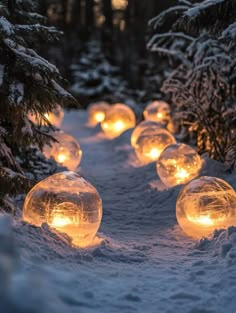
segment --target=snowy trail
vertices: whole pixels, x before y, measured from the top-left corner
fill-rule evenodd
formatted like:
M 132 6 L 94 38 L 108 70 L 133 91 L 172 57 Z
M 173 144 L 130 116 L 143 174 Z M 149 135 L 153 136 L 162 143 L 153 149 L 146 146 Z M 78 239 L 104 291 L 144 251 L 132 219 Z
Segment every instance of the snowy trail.
M 86 112 L 72 111 L 66 114 L 62 128 L 77 138 L 83 150 L 83 158 L 78 171 L 96 187 L 102 197 L 104 214 L 99 232 L 104 239 L 102 245 L 86 250 L 73 249 L 55 235 L 45 226 L 40 229 L 18 222 L 15 226 L 17 241 L 21 248 L 21 258 L 24 263 L 23 274 L 38 272 L 41 280 L 46 299 L 51 303 L 50 309 L 45 305 L 44 312 L 71 312 L 122 313 L 137 312 L 154 313 L 159 312 L 204 313 L 223 312 L 236 313 L 236 229 L 218 234 L 212 239 L 200 243 L 186 238 L 177 225 L 175 217 L 175 203 L 180 187 L 166 190 L 157 177 L 154 163 L 144 167 L 137 166 L 132 150 L 129 145 L 130 130 L 113 140 L 106 140 L 98 127 L 92 129 L 86 126 L 87 117 Z M 202 174 L 224 177 L 221 167 L 215 162 L 210 162 Z M 235 188 L 235 174 L 225 177 Z

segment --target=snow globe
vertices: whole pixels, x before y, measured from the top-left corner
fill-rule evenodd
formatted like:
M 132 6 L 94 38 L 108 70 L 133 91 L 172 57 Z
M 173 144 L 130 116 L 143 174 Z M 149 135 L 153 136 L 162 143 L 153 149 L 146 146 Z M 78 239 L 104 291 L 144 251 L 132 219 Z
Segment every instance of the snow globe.
M 185 144 L 172 144 L 165 149 L 161 154 L 157 162 L 157 172 L 161 180 L 166 186 L 171 187 L 181 184 L 184 184 L 197 177 L 199 173 L 202 166 L 202 161 L 200 157 L 196 151 L 191 147 Z
M 105 119 L 106 112 L 108 111 L 110 107 L 108 103 L 104 102 L 97 102 L 99 103 L 94 103 L 89 106 L 88 109 L 88 121 L 89 125 L 94 126 L 95 126 L 100 123 Z
M 118 104 L 113 105 L 106 114 L 104 121 L 101 124 L 102 129 L 104 133 L 107 138 L 112 139 L 119 136 L 125 131 L 128 129 L 135 127 L 136 121 L 135 115 L 131 108 L 123 104 L 118 103 Z
M 81 247 L 85 247 L 91 244 L 99 228 L 102 217 L 102 201 L 96 189 L 91 184 L 78 174 L 73 172 L 65 171 L 48 177 L 34 186 L 27 195 L 23 207 L 23 220 L 29 223 L 40 227 L 43 223 L 47 223 L 52 229 L 55 229 L 59 232 L 65 233 L 71 238 L 73 245 Z
M 61 131 L 56 132 L 51 135 L 58 141 L 45 146 L 43 150 L 43 153 L 47 159 L 48 158 L 53 157 L 58 164 L 66 167 L 70 170 L 75 170 L 79 164 L 81 160 L 82 156 L 82 151 L 79 144 L 74 137 L 68 134 Z
M 215 177 L 203 176 L 190 182 L 182 188 L 177 199 L 176 206 L 176 216 L 179 224 L 183 231 L 189 236 L 196 239 L 200 239 L 201 237 L 205 237 L 212 233 L 216 229 L 220 229 L 232 226 L 236 226 L 236 195 L 234 190 L 228 183 L 221 179 Z
M 48 121 L 55 127 L 59 128 L 61 125 L 62 121 L 64 117 L 64 112 L 61 106 L 57 105 L 56 108 L 51 111 L 52 112 L 46 113 L 44 114 L 43 118 L 37 118 L 35 115 L 30 113 L 28 114 L 28 118 L 34 123 L 38 125 L 47 125 L 46 121 Z
M 169 104 L 163 101 L 158 101 L 156 100 L 147 105 L 147 106 L 143 112 L 145 120 L 149 120 L 158 122 L 163 124 L 167 124 L 170 120 L 171 114 L 171 110 Z
M 134 129 L 131 136 L 131 145 L 134 149 L 136 145 L 136 142 L 140 134 L 146 129 L 155 129 L 163 126 L 161 125 L 163 124 L 158 123 L 154 121 L 143 121 L 139 123 Z
M 165 129 L 164 128 L 160 128 L 156 127 L 158 128 L 148 128 L 143 130 L 139 135 L 136 141 L 136 144 L 134 148 L 137 157 L 142 164 L 147 164 L 153 162 L 157 160 L 164 149 L 168 146 L 172 144 L 176 143 L 176 141 L 172 134 Z

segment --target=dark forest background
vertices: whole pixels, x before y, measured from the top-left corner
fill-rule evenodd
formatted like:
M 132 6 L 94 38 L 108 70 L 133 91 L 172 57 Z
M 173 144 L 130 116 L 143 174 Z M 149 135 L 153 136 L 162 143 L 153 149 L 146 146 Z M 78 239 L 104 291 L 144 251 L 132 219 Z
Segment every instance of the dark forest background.
M 41 52 L 51 61 L 58 66 L 61 72 L 72 87 L 70 91 L 76 96 L 81 104 L 86 107 L 89 102 L 103 98 L 111 102 L 123 100 L 121 86 L 125 84 L 124 92 L 132 92 L 131 98 L 140 101 L 147 101 L 156 98 L 161 82 L 156 74 L 164 69 L 164 62 L 159 62 L 160 58 L 157 54 L 148 52 L 146 46 L 148 35 L 148 21 L 162 11 L 177 2 L 173 0 L 160 1 L 150 0 L 144 1 L 136 0 L 43 0 L 39 2 L 41 14 L 47 16 L 50 24 L 58 27 L 64 34 L 59 44 L 49 47 L 44 45 Z M 96 64 L 101 67 L 102 62 L 104 66 L 96 76 Z M 111 81 L 106 80 L 107 76 L 113 79 L 113 83 Z

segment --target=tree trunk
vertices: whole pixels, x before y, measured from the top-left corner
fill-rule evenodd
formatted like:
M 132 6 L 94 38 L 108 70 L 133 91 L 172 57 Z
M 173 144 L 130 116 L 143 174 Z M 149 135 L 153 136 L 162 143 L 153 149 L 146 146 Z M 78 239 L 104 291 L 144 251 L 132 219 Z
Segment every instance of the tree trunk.
M 94 27 L 94 0 L 86 0 L 86 25 L 89 30 L 92 30 Z
M 105 21 L 104 25 L 106 29 L 107 28 L 111 30 L 112 30 L 113 26 L 113 18 L 112 1 L 110 0 L 103 0 L 103 13 L 105 17 Z

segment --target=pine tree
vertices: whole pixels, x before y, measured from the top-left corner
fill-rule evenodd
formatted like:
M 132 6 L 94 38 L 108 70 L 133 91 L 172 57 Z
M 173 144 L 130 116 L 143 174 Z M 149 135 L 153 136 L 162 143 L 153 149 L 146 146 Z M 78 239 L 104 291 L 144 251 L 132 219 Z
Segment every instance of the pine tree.
M 37 1 L 25 0 L 5 0 L 0 2 L 0 102 L 0 188 L 1 198 L 0 200 L 2 205 L 7 203 L 7 195 L 13 195 L 26 190 L 29 186 L 29 182 L 17 160 L 17 156 L 20 152 L 24 157 L 24 151 L 28 151 L 30 146 L 41 148 L 52 139 L 42 127 L 34 125 L 28 118 L 28 114 L 31 113 L 38 117 L 39 123 L 45 121 L 52 130 L 52 125 L 47 121 L 44 114 L 50 112 L 59 104 L 63 105 L 74 100 L 72 96 L 61 87 L 62 79 L 57 68 L 42 57 L 36 51 L 42 42 L 50 43 L 51 41 L 58 40 L 61 34 L 53 27 L 47 27 L 45 18 L 37 13 L 38 6 Z
M 109 96 L 123 91 L 127 87 L 127 83 L 121 77 L 119 68 L 117 66 L 113 66 L 106 58 L 98 41 L 94 40 L 89 42 L 86 46 L 85 52 L 81 54 L 80 58 L 78 63 L 71 65 L 71 69 L 73 78 L 73 83 L 71 89 L 72 94 L 79 98 L 80 102 L 84 103 L 88 103 L 92 100 L 98 100 L 102 98 L 109 98 Z
M 180 124 L 187 129 L 190 134 L 195 135 L 197 145 L 199 152 L 208 152 L 210 156 L 227 164 L 231 169 L 236 166 L 236 64 L 235 60 L 236 54 L 236 2 L 232 0 L 205 0 L 200 2 L 181 0 L 178 5 L 170 8 L 151 20 L 150 24 L 155 32 L 149 41 L 148 46 L 151 50 L 167 55 L 171 62 L 171 73 L 162 86 L 162 91 L 167 94 L 171 94 Z M 167 32 L 165 31 L 166 23 L 172 21 L 172 28 Z

